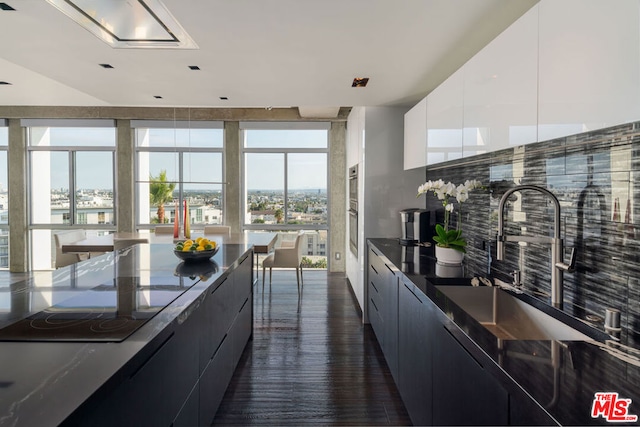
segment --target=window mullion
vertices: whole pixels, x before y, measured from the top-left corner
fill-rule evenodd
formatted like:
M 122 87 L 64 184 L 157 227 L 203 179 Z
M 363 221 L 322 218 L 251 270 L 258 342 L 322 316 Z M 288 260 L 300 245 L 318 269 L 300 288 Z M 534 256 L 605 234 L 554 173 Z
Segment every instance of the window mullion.
M 76 187 L 75 166 L 76 152 L 72 149 L 69 153 L 69 186 L 70 214 L 69 225 L 76 225 Z
M 284 210 L 283 208 L 284 216 L 284 224 L 287 225 L 288 223 L 288 153 L 286 152 L 282 154 L 284 154 Z

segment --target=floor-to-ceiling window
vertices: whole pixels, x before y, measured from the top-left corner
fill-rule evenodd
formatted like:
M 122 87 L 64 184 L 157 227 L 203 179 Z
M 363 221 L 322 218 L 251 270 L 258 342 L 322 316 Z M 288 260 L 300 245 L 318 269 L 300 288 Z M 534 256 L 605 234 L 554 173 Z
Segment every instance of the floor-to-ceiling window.
M 327 268 L 328 190 L 328 123 L 267 123 L 247 122 L 241 123 L 244 161 L 243 167 L 244 183 L 244 228 L 250 230 L 276 230 L 282 232 L 281 239 L 294 239 L 294 232 L 301 229 L 307 231 L 302 245 L 303 264 L 308 267 Z
M 170 121 L 164 122 L 134 121 L 136 148 L 136 179 L 137 225 L 138 229 L 152 229 L 156 224 L 177 222 L 184 224 L 184 206 L 187 202 L 190 225 L 195 229 L 201 228 L 206 224 L 223 224 L 224 201 L 223 162 L 223 152 L 224 138 L 222 122 L 190 121 Z
M 0 269 L 7 269 L 9 265 L 9 243 L 8 208 L 8 184 L 7 161 L 8 137 L 8 128 L 4 120 L 0 120 Z
M 115 197 L 115 160 L 116 132 L 113 120 L 24 120 L 22 124 L 27 130 L 30 243 L 31 265 L 34 270 L 48 269 L 55 265 L 55 248 L 51 237 L 55 231 L 82 227 L 89 234 L 101 234 L 115 229 L 114 201 Z

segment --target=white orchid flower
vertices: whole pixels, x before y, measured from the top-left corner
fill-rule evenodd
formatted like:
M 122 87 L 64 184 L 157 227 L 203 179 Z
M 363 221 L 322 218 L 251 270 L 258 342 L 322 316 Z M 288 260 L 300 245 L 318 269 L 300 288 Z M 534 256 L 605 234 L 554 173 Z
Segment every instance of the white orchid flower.
M 469 194 L 469 189 L 464 185 L 459 185 L 457 188 L 457 194 L 456 198 L 459 203 L 462 203 L 468 200 Z

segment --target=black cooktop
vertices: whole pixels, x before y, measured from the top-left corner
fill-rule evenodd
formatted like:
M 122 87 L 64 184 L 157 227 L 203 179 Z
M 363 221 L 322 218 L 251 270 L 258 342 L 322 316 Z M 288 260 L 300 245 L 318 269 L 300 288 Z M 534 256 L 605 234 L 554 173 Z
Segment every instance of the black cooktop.
M 143 280 L 136 278 L 119 278 L 87 290 L 78 291 L 77 294 L 50 307 L 8 325 L 0 330 L 0 341 L 36 341 L 121 342 L 196 283 L 191 280 L 181 280 L 175 277 L 156 277 Z

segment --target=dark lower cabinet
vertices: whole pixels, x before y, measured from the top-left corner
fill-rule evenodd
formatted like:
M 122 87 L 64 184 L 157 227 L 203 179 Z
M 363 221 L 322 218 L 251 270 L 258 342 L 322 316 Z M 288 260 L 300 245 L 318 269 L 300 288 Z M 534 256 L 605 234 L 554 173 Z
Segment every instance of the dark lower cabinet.
M 367 275 L 368 287 L 368 313 L 369 321 L 385 356 L 386 361 L 394 380 L 398 382 L 398 277 L 391 263 L 374 249 L 369 246 Z
M 403 401 L 414 425 L 558 425 L 556 421 L 530 396 L 517 384 L 473 341 L 408 277 L 395 268 L 373 242 L 368 242 L 368 299 L 369 319 L 378 339 Z
M 432 356 L 432 346 L 430 334 L 431 321 L 429 317 L 429 308 L 425 297 L 414 290 L 414 285 L 403 276 L 399 287 L 398 334 L 398 355 L 399 377 L 397 383 L 402 399 L 414 425 L 432 425 L 432 377 L 431 372 Z
M 199 307 L 182 322 L 165 331 L 155 348 L 147 353 L 141 352 L 131 362 L 130 366 L 111 380 L 114 385 L 111 391 L 101 393 L 88 401 L 80 410 L 63 424 L 69 426 L 117 426 L 121 427 L 210 425 L 252 331 L 253 306 L 252 301 L 252 257 L 249 253 L 215 288 L 208 290 Z
M 509 424 L 512 425 L 539 426 L 556 426 L 561 425 L 546 412 L 533 398 L 522 391 L 518 393 L 511 393 L 509 396 Z
M 492 374 L 487 372 L 477 358 L 469 352 L 459 340 L 466 340 L 466 337 L 456 338 L 446 324 L 441 323 L 434 331 L 434 338 L 437 345 L 433 345 L 433 425 L 489 425 L 496 426 L 509 424 L 509 400 L 507 391 L 499 384 Z

